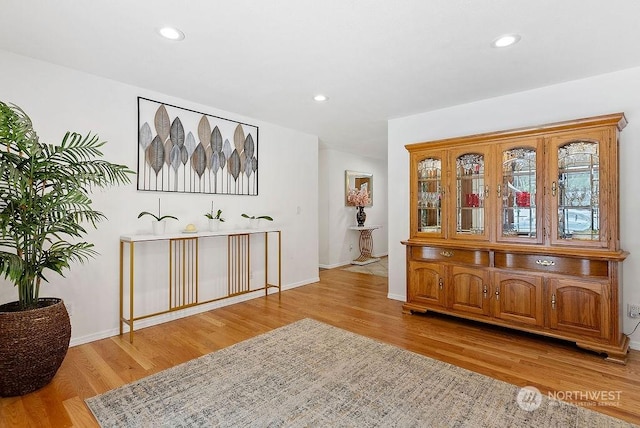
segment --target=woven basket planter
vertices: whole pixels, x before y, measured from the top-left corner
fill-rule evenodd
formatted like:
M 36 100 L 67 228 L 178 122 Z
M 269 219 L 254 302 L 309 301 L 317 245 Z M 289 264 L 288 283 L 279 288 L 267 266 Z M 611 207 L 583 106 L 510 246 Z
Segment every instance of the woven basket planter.
M 71 333 L 70 319 L 62 300 L 54 298 L 40 298 L 39 303 L 39 308 L 23 311 L 14 311 L 17 307 L 17 302 L 8 303 L 0 306 L 0 397 L 23 395 L 32 392 L 48 384 L 53 378 L 63 361 L 68 349 Z

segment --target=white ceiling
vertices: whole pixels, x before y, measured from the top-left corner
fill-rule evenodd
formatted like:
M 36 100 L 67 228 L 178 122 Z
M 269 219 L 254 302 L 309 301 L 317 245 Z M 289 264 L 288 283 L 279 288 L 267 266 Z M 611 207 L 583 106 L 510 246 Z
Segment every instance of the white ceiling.
M 0 0 L 0 49 L 28 56 L 317 135 L 324 146 L 386 159 L 387 120 L 445 107 L 632 67 L 640 66 L 640 0 L 219 0 Z M 517 45 L 500 50 L 490 47 L 491 40 L 504 33 L 521 33 L 522 39 Z M 183 42 L 163 40 L 155 31 L 166 24 L 178 27 L 187 35 Z M 331 98 L 321 105 L 311 98 L 321 92 Z

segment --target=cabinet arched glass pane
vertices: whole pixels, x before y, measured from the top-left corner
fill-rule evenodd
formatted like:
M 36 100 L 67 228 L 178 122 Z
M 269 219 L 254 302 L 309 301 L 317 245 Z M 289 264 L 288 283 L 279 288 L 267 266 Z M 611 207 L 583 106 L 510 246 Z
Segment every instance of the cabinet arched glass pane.
M 418 231 L 422 232 L 441 233 L 442 225 L 442 163 L 441 159 L 435 158 L 428 158 L 421 160 L 418 164 L 418 201 L 417 205 L 418 213 Z
M 456 233 L 484 234 L 485 229 L 484 210 L 485 188 L 485 159 L 482 154 L 472 153 L 467 153 L 456 158 L 456 186 L 457 190 L 456 207 L 456 216 L 457 222 L 456 229 Z
M 502 220 L 502 237 L 528 237 L 535 238 L 537 222 L 536 215 L 536 184 L 537 180 L 536 163 L 537 153 L 535 149 L 527 148 L 515 148 L 502 152 L 502 179 L 498 189 Z
M 558 239 L 579 240 L 599 240 L 600 221 L 599 202 L 600 186 L 599 163 L 599 142 L 587 141 L 573 141 L 558 148 L 558 187 L 557 191 L 558 203 Z

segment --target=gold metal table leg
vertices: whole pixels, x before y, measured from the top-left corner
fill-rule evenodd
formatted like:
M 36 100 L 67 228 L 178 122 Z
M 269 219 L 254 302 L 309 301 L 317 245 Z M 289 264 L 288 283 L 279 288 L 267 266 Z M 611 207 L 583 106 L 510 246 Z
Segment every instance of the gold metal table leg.
M 134 323 L 134 257 L 135 247 L 133 242 L 130 242 L 130 272 L 129 285 L 130 289 L 129 314 L 129 335 L 130 343 L 133 343 Z
M 119 335 L 122 336 L 123 334 L 123 298 L 124 294 L 123 265 L 124 267 L 123 254 L 124 242 L 120 240 L 119 251 L 119 257 L 120 255 L 119 264 L 119 299 L 120 297 L 119 304 Z

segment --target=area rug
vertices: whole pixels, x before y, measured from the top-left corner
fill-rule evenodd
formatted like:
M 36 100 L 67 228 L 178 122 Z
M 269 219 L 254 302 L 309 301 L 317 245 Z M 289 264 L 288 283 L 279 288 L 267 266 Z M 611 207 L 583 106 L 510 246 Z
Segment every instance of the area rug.
M 440 427 L 628 427 L 632 425 L 585 408 L 550 400 L 543 396 L 522 395 L 518 387 L 309 319 L 304 319 L 86 400 L 101 427 Z
M 379 276 L 388 277 L 388 258 L 383 256 L 379 261 L 365 265 L 354 265 L 347 267 L 341 269 L 352 272 L 362 273 Z

